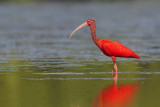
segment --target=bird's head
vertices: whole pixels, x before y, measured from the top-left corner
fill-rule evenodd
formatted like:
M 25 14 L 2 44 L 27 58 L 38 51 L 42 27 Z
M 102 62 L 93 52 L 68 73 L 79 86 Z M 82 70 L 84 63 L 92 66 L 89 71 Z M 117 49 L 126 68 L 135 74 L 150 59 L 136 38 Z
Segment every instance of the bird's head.
M 88 19 L 87 21 L 82 24 L 73 31 L 69 37 L 69 40 L 75 32 L 81 28 L 82 28 L 88 25 L 89 26 L 93 25 L 95 22 L 93 19 Z
M 95 21 L 93 19 L 89 19 L 86 21 L 89 26 L 93 25 L 94 23 L 95 25 Z

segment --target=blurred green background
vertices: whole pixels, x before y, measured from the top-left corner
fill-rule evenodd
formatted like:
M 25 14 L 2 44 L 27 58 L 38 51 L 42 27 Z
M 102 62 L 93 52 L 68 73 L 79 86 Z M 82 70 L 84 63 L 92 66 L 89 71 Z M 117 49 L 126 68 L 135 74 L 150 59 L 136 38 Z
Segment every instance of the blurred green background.
M 2 2 L 18 2 L 16 3 L 21 2 L 19 3 L 26 2 L 55 2 L 53 1 L 59 2 L 63 1 L 64 2 L 69 2 L 67 1 L 72 2 L 78 2 L 76 1 L 81 2 L 95 2 L 93 1 L 99 2 L 103 1 L 103 2 L 107 1 L 112 2 L 127 1 L 128 2 L 129 1 L 133 1 L 131 2 L 136 1 L 160 1 L 158 0 L 0 0 Z

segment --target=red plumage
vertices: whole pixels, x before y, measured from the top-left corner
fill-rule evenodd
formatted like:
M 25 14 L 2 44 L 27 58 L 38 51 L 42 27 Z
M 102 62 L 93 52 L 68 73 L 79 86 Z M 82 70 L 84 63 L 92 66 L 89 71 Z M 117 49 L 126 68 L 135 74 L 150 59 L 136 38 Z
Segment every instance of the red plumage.
M 103 40 L 99 39 L 96 35 L 96 24 L 94 20 L 93 19 L 89 19 L 84 23 L 82 24 L 74 30 L 71 34 L 69 38 L 71 38 L 74 33 L 79 29 L 83 27 L 88 25 L 89 27 L 90 25 L 91 35 L 94 42 L 100 49 L 104 54 L 112 58 L 112 59 L 114 63 L 114 70 L 112 72 L 114 71 L 117 72 L 116 57 L 134 58 L 136 58 L 140 59 L 140 57 L 130 49 L 120 43 L 114 41 L 108 40 Z
M 130 49 L 120 43 L 114 41 L 106 40 L 99 40 L 97 45 L 98 45 L 101 50 L 105 55 L 110 56 L 121 57 L 132 58 L 136 58 L 140 59 L 140 57 L 134 52 Z

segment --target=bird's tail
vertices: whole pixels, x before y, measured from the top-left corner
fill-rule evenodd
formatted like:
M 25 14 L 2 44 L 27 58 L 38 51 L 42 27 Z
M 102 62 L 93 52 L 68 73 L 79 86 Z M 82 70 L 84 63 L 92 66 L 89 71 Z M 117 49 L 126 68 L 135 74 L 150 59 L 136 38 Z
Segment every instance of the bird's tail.
M 135 58 L 140 59 L 140 58 L 135 52 L 132 56 L 132 58 Z

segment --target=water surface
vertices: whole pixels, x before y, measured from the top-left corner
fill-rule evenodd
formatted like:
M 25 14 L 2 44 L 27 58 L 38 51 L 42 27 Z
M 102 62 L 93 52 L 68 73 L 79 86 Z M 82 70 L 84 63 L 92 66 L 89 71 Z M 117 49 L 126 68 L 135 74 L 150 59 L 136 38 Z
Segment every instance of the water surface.
M 110 106 L 117 107 L 117 104 L 122 107 L 126 106 L 141 107 L 159 107 L 160 86 L 158 85 L 160 74 L 160 45 L 159 31 L 160 25 L 159 2 L 116 2 L 112 3 L 67 3 L 19 4 L 2 4 L 0 8 L 0 96 L 0 105 L 4 107 L 68 107 L 103 107 Z M 103 55 L 93 42 L 90 35 L 89 27 L 83 28 L 74 35 L 71 40 L 68 40 L 69 34 L 78 26 L 89 18 L 94 18 L 97 23 L 97 34 L 99 38 L 113 40 L 120 42 L 137 53 L 141 58 L 140 60 L 134 59 L 118 58 L 117 64 L 119 70 L 117 75 L 118 79 L 115 79 L 115 74 L 113 77 L 112 72 L 113 64 L 111 58 Z

